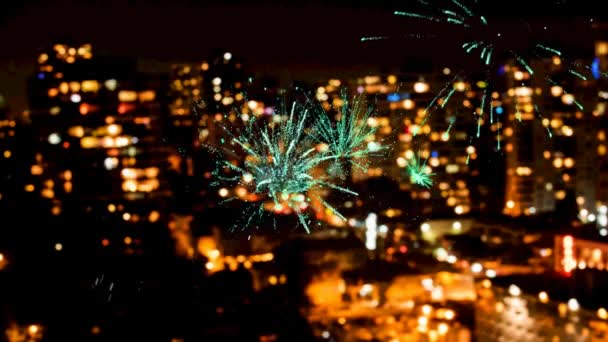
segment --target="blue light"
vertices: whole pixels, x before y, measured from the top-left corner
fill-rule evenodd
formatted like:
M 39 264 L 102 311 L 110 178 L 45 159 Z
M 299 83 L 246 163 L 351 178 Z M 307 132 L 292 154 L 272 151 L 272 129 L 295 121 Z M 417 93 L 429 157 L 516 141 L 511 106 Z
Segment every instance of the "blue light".
M 596 80 L 600 78 L 601 77 L 600 66 L 600 61 L 598 57 L 595 57 L 593 61 L 591 67 L 591 71 L 593 76 Z
M 504 65 L 502 67 L 501 65 L 498 69 L 498 74 L 500 75 L 504 75 L 506 73 L 506 69 Z
M 501 114 L 503 113 L 503 108 L 500 106 L 495 108 L 496 113 L 500 115 Z
M 40 73 L 37 75 L 38 79 L 43 80 L 45 78 L 45 74 L 44 73 Z
M 431 153 L 431 157 L 436 158 L 439 156 L 438 152 L 436 151 L 432 151 Z
M 400 101 L 400 95 L 397 93 L 392 93 L 388 95 L 387 96 L 387 100 L 390 102 L 396 102 Z

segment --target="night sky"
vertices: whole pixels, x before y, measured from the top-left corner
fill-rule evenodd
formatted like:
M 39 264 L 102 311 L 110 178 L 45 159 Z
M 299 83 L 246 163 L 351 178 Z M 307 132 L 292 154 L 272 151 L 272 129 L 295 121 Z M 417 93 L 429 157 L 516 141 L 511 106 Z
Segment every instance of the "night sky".
M 245 59 L 246 68 L 261 74 L 272 74 L 284 80 L 314 80 L 351 73 L 358 74 L 398 66 L 409 56 L 425 58 L 449 58 L 439 61 L 448 64 L 463 53 L 453 45 L 455 28 L 394 16 L 391 11 L 409 9 L 418 5 L 414 0 L 389 1 L 385 0 L 366 1 L 312 0 L 305 2 L 269 0 L 261 1 L 182 1 L 159 0 L 145 1 L 107 0 L 103 1 L 47 0 L 28 1 L 4 0 L 0 12 L 0 91 L 16 113 L 26 108 L 25 78 L 32 73 L 35 60 L 40 50 L 54 43 L 62 41 L 93 44 L 94 53 L 137 57 L 143 69 L 150 71 L 167 71 L 172 62 L 204 60 L 214 48 L 228 49 Z M 544 0 L 486 1 L 478 4 L 491 22 L 502 22 L 500 30 L 513 31 L 513 37 L 522 37 L 521 33 L 549 26 L 542 34 L 562 47 L 591 47 L 590 22 L 603 20 L 594 15 L 600 12 L 599 1 Z M 402 37 L 382 42 L 360 43 L 360 37 L 370 35 Z M 474 8 L 475 0 L 461 0 Z M 532 2 L 535 8 L 524 7 Z M 427 37 L 417 40 L 416 35 Z

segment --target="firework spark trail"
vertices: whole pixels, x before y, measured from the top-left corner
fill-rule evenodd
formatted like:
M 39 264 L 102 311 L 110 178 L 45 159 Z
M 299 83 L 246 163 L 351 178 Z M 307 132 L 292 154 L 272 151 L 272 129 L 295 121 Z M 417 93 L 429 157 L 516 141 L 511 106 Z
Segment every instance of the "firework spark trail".
M 489 66 L 491 62 L 491 57 L 494 49 L 492 46 L 486 56 L 485 62 L 486 66 Z
M 418 133 L 421 128 L 426 122 L 431 115 L 433 111 L 429 111 L 442 96 L 445 91 L 451 86 L 453 86 L 453 82 L 457 79 L 458 75 L 456 75 L 453 79 L 446 83 L 446 84 L 440 91 L 431 101 L 427 106 L 424 111 L 425 116 L 423 120 L 419 126 L 414 130 L 413 134 L 414 138 Z M 447 97 L 446 95 L 446 100 L 444 101 L 447 105 L 447 99 L 448 101 L 451 96 L 449 93 Z M 442 109 L 444 105 L 443 104 Z
M 422 165 L 420 163 L 420 153 L 418 153 L 418 158 L 412 158 L 412 162 L 408 162 L 407 171 L 410 176 L 410 181 L 415 184 L 428 188 L 430 188 L 433 183 L 432 176 L 436 174 L 432 173 L 426 173 L 426 164 L 427 160 L 426 159 Z
M 454 93 L 456 89 L 453 87 L 452 87 L 447 95 L 443 100 L 442 105 L 441 103 L 441 108 L 444 108 L 447 104 L 451 97 Z
M 568 72 L 573 75 L 579 78 L 584 81 L 588 80 L 586 79 L 588 78 L 578 72 L 572 69 L 569 69 Z
M 558 56 L 561 56 L 561 52 L 559 50 L 549 47 L 546 46 L 541 44 L 537 44 L 536 47 L 552 53 Z
M 367 124 L 374 112 L 362 104 L 362 99 L 356 99 L 351 103 L 343 96 L 344 103 L 339 120 L 334 124 L 327 113 L 319 106 L 314 106 L 310 100 L 303 104 L 294 102 L 288 115 L 275 116 L 280 118 L 279 122 L 269 122 L 263 118 L 252 117 L 243 129 L 237 134 L 222 126 L 230 140 L 230 146 L 239 148 L 246 153 L 247 157 L 240 167 L 230 161 L 236 154 L 235 149 L 229 150 L 224 146 L 222 150 L 208 146 L 213 152 L 222 154 L 223 158 L 218 164 L 212 185 L 238 185 L 251 189 L 251 194 L 272 201 L 275 209 L 288 208 L 295 213 L 305 230 L 309 232 L 310 217 L 304 210 L 309 207 L 310 200 L 304 194 L 315 188 L 333 189 L 341 193 L 358 196 L 357 192 L 333 183 L 334 175 L 316 177 L 312 170 L 326 163 L 347 159 L 356 167 L 366 168 L 359 163 L 351 160 L 371 156 L 384 148 L 380 146 L 373 151 L 366 147 L 367 138 L 375 134 L 376 128 Z M 255 221 L 262 218 L 264 211 L 264 201 L 252 201 L 253 209 L 246 209 L 244 215 L 248 218 L 243 228 L 247 228 Z M 319 197 L 319 202 L 341 220 L 346 220 L 337 210 Z M 233 197 L 222 200 L 222 205 L 237 198 Z M 325 144 L 330 148 L 320 149 L 318 144 Z M 287 111 L 282 107 L 281 112 Z M 226 171 L 231 175 L 225 176 Z
M 466 12 L 466 14 L 470 17 L 474 16 L 474 14 L 470 9 L 456 0 L 452 0 L 452 2 Z
M 584 110 L 584 108 L 582 105 L 576 98 L 573 94 L 569 94 L 562 86 L 562 90 L 565 95 L 571 95 L 572 97 L 573 102 L 577 107 L 580 110 Z M 552 85 L 561 87 L 559 84 L 549 77 L 544 78 Z
M 530 75 L 534 75 L 534 71 L 531 67 L 522 57 L 517 54 L 513 52 L 512 52 L 514 55 L 517 61 L 527 70 Z
M 534 109 L 535 111 L 538 115 L 539 119 L 541 121 L 541 125 L 544 118 L 538 106 L 536 105 L 534 105 Z M 545 127 L 549 137 L 550 138 L 554 137 L 550 128 L 550 125 L 546 125 L 546 127 L 543 123 L 544 128 Z
M 492 98 L 490 98 L 490 124 L 491 126 L 494 122 L 494 107 Z
M 442 21 L 438 18 L 430 16 L 424 15 L 419 14 L 410 12 L 398 11 L 394 11 L 394 15 L 403 16 L 421 19 L 437 22 L 441 22 Z
M 388 37 L 382 36 L 372 36 L 368 37 L 363 37 L 359 40 L 361 40 L 361 42 L 371 41 L 384 40 L 388 39 Z
M 448 119 L 449 125 L 447 129 L 442 135 L 442 139 L 445 141 L 447 141 L 449 139 L 449 135 L 451 130 L 453 126 L 456 121 L 456 118 L 453 116 Z

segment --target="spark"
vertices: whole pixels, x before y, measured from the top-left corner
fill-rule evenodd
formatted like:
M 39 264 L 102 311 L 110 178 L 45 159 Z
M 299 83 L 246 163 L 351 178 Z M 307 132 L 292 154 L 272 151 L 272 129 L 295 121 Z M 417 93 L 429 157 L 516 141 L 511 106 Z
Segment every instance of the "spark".
M 426 188 L 430 188 L 433 183 L 432 176 L 436 174 L 432 173 L 426 173 L 426 164 L 427 160 L 424 161 L 423 164 L 420 164 L 420 156 L 418 153 L 418 158 L 412 158 L 412 161 L 408 163 L 407 171 L 410 176 L 410 181 L 415 184 L 422 186 Z
M 457 79 L 458 75 L 456 75 L 452 80 L 446 83 L 446 84 L 440 91 L 431 101 L 427 106 L 424 111 L 425 116 L 423 120 L 419 126 L 414 129 L 413 134 L 414 138 L 418 133 L 419 131 L 424 125 L 430 116 L 431 116 L 432 112 L 431 110 L 440 97 L 441 98 L 444 92 L 451 86 L 453 87 L 453 82 Z M 446 104 L 449 99 L 453 93 L 452 89 L 444 101 Z M 443 103 L 442 108 L 446 105 Z
M 442 105 L 441 103 L 441 108 L 444 108 L 447 104 L 451 97 L 454 93 L 455 92 L 455 88 L 452 87 L 452 89 L 450 89 L 450 91 L 447 95 L 443 100 Z
M 373 137 L 377 130 L 377 126 L 369 123 L 373 120 L 374 110 L 367 105 L 362 94 L 354 97 L 351 104 L 348 97 L 343 92 L 342 97 L 343 103 L 339 120 L 334 124 L 329 115 L 323 108 L 319 107 L 319 114 L 314 126 L 313 134 L 319 143 L 326 143 L 330 152 L 325 158 L 330 159 L 358 159 L 375 155 L 385 148 L 383 147 L 368 148 L 367 144 Z
M 383 147 L 371 149 L 367 146 L 367 139 L 375 134 L 377 128 L 367 124 L 373 113 L 360 98 L 353 99 L 352 105 L 344 95 L 344 104 L 337 122 L 333 123 L 328 114 L 320 106 L 316 106 L 309 100 L 304 103 L 293 102 L 290 113 L 285 116 L 286 109 L 281 109 L 271 122 L 263 118 L 252 117 L 247 122 L 244 128 L 236 133 L 222 126 L 228 137 L 232 150 L 211 148 L 215 151 L 221 153 L 222 158 L 213 174 L 215 178 L 213 184 L 228 187 L 232 185 L 245 187 L 253 198 L 243 200 L 253 205 L 243 213 L 247 220 L 242 229 L 249 228 L 255 221 L 260 220 L 264 214 L 266 201 L 278 212 L 295 213 L 300 223 L 306 231 L 310 232 L 311 215 L 307 211 L 312 200 L 307 194 L 322 189 L 332 189 L 342 193 L 357 196 L 356 192 L 337 184 L 333 181 L 344 172 L 328 172 L 320 177 L 318 170 L 336 165 L 341 165 L 346 161 L 357 167 L 365 168 L 355 160 L 376 155 Z M 347 220 L 335 208 L 318 196 L 312 196 L 324 207 L 342 220 Z M 245 161 L 238 165 L 233 160 L 237 152 L 234 148 L 240 148 L 246 155 Z M 225 201 L 237 199 L 233 197 Z
M 537 44 L 536 47 L 552 53 L 558 56 L 561 56 L 561 52 L 559 50 L 549 47 L 545 46 L 541 44 Z
M 442 135 L 442 139 L 445 141 L 447 141 L 449 139 L 449 135 L 451 130 L 453 126 L 456 121 L 456 118 L 453 116 L 448 119 L 449 125 L 447 129 Z
M 359 40 L 361 40 L 361 42 L 371 41 L 384 40 L 388 39 L 388 37 L 380 36 L 372 36 L 368 37 L 363 37 Z
M 588 79 L 583 75 L 572 69 L 569 69 L 568 72 L 573 75 L 585 81 Z
M 534 72 L 530 65 L 520 56 L 514 53 L 516 60 L 527 70 L 530 75 L 534 75 Z

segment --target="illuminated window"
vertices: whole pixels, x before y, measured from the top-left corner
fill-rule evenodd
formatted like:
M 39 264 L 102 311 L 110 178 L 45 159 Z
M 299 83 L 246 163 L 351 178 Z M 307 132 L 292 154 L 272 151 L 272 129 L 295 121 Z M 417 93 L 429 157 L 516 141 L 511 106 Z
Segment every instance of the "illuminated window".
M 416 82 L 414 85 L 414 91 L 417 93 L 423 93 L 429 91 L 430 87 L 428 83 L 422 82 Z
M 595 48 L 595 52 L 597 56 L 603 56 L 608 55 L 608 42 L 602 41 L 598 41 L 600 42 L 596 42 Z
M 124 102 L 133 102 L 137 100 L 138 96 L 137 92 L 133 91 L 132 91 L 123 90 L 118 93 L 118 97 L 119 101 Z
M 81 126 L 73 126 L 68 129 L 68 133 L 69 135 L 74 137 L 81 138 L 84 134 L 84 128 Z
M 67 94 L 69 91 L 69 87 L 68 83 L 64 82 L 61 82 L 59 86 L 59 91 L 64 94 Z
M 83 81 L 81 85 L 81 88 L 83 92 L 97 92 L 99 89 L 99 84 L 97 81 L 93 80 L 85 80 L 87 81 Z
M 155 100 L 156 94 L 153 90 L 148 90 L 139 93 L 139 100 L 142 102 L 150 102 Z
M 117 85 L 117 80 L 113 79 L 108 79 L 110 80 L 106 80 L 104 83 L 105 86 L 108 90 L 113 91 L 116 89 Z
M 70 82 L 69 84 L 69 88 L 71 92 L 79 92 L 81 87 L 81 84 L 78 82 Z
M 557 97 L 562 95 L 563 94 L 563 90 L 562 87 L 556 85 L 551 87 L 551 92 L 552 96 Z

